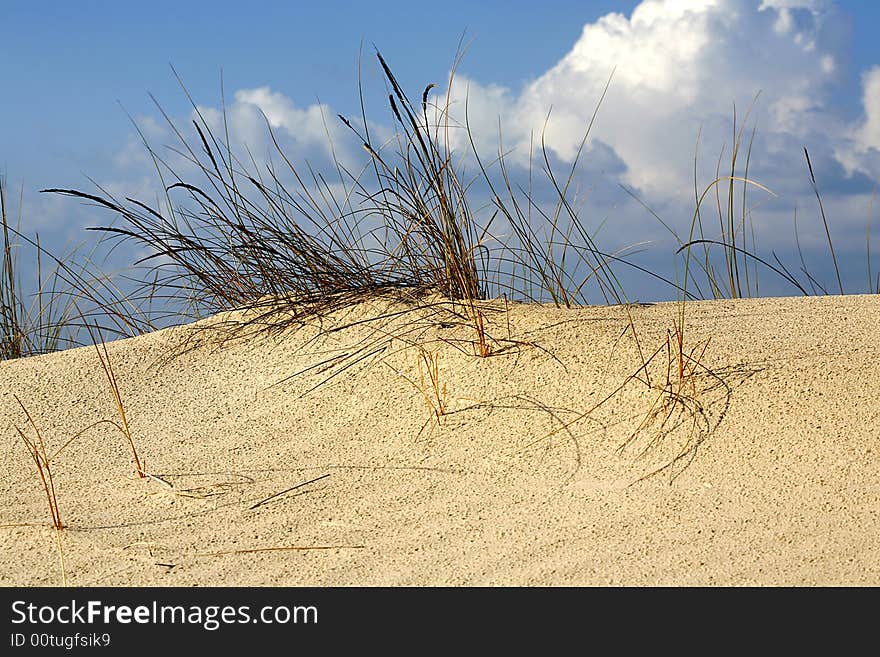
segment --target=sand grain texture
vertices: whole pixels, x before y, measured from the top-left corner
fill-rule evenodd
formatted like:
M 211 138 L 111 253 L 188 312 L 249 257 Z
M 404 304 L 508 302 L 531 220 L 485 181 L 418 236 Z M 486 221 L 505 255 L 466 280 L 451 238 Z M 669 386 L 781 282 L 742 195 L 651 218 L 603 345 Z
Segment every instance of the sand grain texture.
M 645 419 L 665 398 L 636 379 L 614 393 L 647 355 L 662 347 L 676 317 L 676 304 L 567 310 L 518 304 L 490 315 L 490 330 L 508 348 L 485 360 L 467 354 L 468 331 L 425 321 L 422 339 L 446 389 L 446 415 L 436 420 L 419 388 L 427 370 L 419 350 L 397 341 L 307 393 L 333 371 L 316 368 L 279 384 L 292 374 L 417 320 L 409 315 L 320 336 L 313 326 L 276 338 L 203 346 L 162 364 L 156 363 L 193 328 L 170 329 L 108 345 L 136 443 L 148 471 L 163 479 L 137 479 L 126 440 L 108 426 L 97 427 L 73 442 L 54 461 L 68 581 L 82 585 L 879 585 L 880 568 L 880 296 L 701 302 L 687 305 L 686 338 L 694 346 L 709 337 L 690 415 L 674 405 L 666 430 Z M 0 585 L 59 585 L 61 581 L 56 544 L 35 470 L 14 427 L 27 427 L 13 395 L 20 396 L 53 449 L 95 420 L 117 418 L 94 348 L 81 349 L 0 364 L 0 524 L 39 523 L 0 529 Z M 351 310 L 325 322 L 326 327 L 375 312 L 379 305 Z M 647 368 L 655 384 L 665 376 L 667 358 L 662 350 Z M 640 480 L 694 444 L 697 451 L 654 476 Z M 333 549 L 215 553 L 292 546 Z M 270 496 L 323 475 L 330 475 L 264 502 Z M 643 355 L 627 327 L 632 316 Z

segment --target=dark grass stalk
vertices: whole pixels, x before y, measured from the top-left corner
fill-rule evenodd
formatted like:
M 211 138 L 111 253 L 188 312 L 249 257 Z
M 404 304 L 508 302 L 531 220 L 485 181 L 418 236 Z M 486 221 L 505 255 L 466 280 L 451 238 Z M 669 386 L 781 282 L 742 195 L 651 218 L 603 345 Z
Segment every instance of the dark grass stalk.
M 499 260 L 514 263 L 511 286 L 505 292 L 537 301 L 547 296 L 555 305 L 569 307 L 586 303 L 582 290 L 589 281 L 595 281 L 606 302 L 621 303 L 627 298 L 611 264 L 621 258 L 610 258 L 601 251 L 568 198 L 568 193 L 600 107 L 611 81 L 610 76 L 588 124 L 575 156 L 564 179 L 558 178 L 552 167 L 543 132 L 541 136 L 541 153 L 544 175 L 554 191 L 555 201 L 552 211 L 545 210 L 534 199 L 532 188 L 533 159 L 530 146 L 528 190 L 513 184 L 508 170 L 501 132 L 499 127 L 499 149 L 495 162 L 487 163 L 481 158 L 469 126 L 467 103 L 465 110 L 466 126 L 472 153 L 498 213 L 505 218 L 516 239 L 501 246 Z M 497 163 L 501 174 L 501 186 L 494 183 L 489 167 Z M 542 237 L 533 224 L 533 217 L 539 217 L 546 236 Z M 589 271 L 579 282 L 573 274 L 583 266 Z M 516 282 L 516 268 L 521 269 L 520 284 Z M 538 295 L 530 291 L 532 285 L 537 285 Z M 567 260 L 570 254 L 576 256 L 573 264 Z M 563 216 L 568 224 L 562 227 Z
M 10 225 L 7 206 L 5 181 L 0 178 L 0 223 L 2 227 L 2 258 L 0 262 L 0 361 L 52 352 L 72 343 L 71 323 L 73 306 L 70 295 L 59 287 L 63 276 L 57 267 L 47 277 L 44 272 L 42 255 L 45 251 L 38 235 L 32 241 Z M 20 273 L 23 267 L 21 257 L 23 246 L 32 245 L 35 251 L 35 277 L 36 289 L 30 302 L 26 302 Z
M 714 193 L 720 229 L 720 241 L 725 244 L 729 244 L 731 240 L 723 214 L 720 191 L 720 186 L 716 185 L 714 188 Z M 726 298 L 735 298 L 736 293 L 732 278 L 732 269 L 729 251 L 723 252 L 724 264 L 724 270 L 727 276 L 726 284 L 728 289 L 723 293 Z M 724 149 L 723 147 L 716 162 L 715 175 L 715 180 L 719 180 L 722 176 L 721 171 L 722 163 L 724 156 Z M 716 288 L 721 286 L 716 282 Z
M 0 264 L 0 360 L 44 354 L 83 344 L 82 336 L 88 323 L 99 323 L 106 332 L 123 338 L 154 329 L 155 325 L 141 307 L 143 301 L 152 302 L 153 298 L 137 299 L 129 296 L 119 286 L 128 278 L 124 274 L 104 272 L 94 261 L 95 250 L 81 256 L 74 250 L 58 256 L 44 247 L 38 234 L 31 238 L 9 224 L 5 182 L 0 179 L 0 197 L 3 249 Z M 25 250 L 32 251 L 36 288 L 30 301 L 26 301 L 20 274 L 23 268 L 21 257 Z M 47 274 L 46 262 L 52 265 Z
M 743 175 L 737 173 L 736 163 L 742 146 L 750 108 L 742 125 L 736 127 L 737 118 L 734 114 L 734 143 L 731 153 L 731 171 L 734 175 L 724 176 L 720 174 L 724 148 L 716 164 L 716 177 L 700 194 L 697 182 L 698 168 L 698 148 L 695 149 L 694 174 L 695 210 L 687 239 L 682 239 L 675 230 L 633 192 L 624 186 L 620 186 L 651 213 L 673 236 L 679 244 L 675 254 L 685 253 L 684 282 L 680 289 L 687 290 L 693 286 L 699 296 L 704 297 L 699 280 L 694 274 L 699 273 L 714 298 L 752 296 L 759 295 L 759 268 L 763 267 L 775 273 L 802 294 L 827 293 L 807 268 L 800 243 L 796 209 L 795 214 L 795 239 L 801 271 L 807 280 L 801 283 L 776 254 L 772 253 L 776 265 L 756 254 L 755 221 L 751 220 L 752 210 L 748 205 L 748 188 L 755 187 L 775 197 L 774 193 L 749 177 L 753 147 L 757 131 L 756 126 L 752 127 L 745 157 Z M 714 191 L 720 234 L 716 240 L 706 236 L 701 207 L 709 190 Z M 814 184 L 839 285 L 842 291 L 839 270 L 818 187 Z M 720 247 L 723 251 L 723 273 L 717 270 L 710 258 L 711 247 Z M 733 191 L 736 183 L 742 183 L 741 206 L 737 214 Z M 692 259 L 690 249 L 695 246 L 702 246 L 702 258 Z M 719 189 L 722 181 L 727 188 L 726 212 Z M 815 184 L 815 178 L 807 155 L 811 178 Z M 751 243 L 746 239 L 750 233 Z
M 794 222 L 794 233 L 796 246 L 801 266 L 801 270 L 805 275 L 813 295 L 817 294 L 816 289 L 817 285 L 822 291 L 825 295 L 825 290 L 815 280 L 810 274 L 806 265 L 799 238 L 798 222 L 797 217 L 797 205 L 795 205 L 793 218 Z
M 671 234 L 678 244 L 676 254 L 681 253 L 685 244 L 702 245 L 702 258 L 693 258 L 687 250 L 683 289 L 694 288 L 700 298 L 706 298 L 697 275 L 705 279 L 706 289 L 714 299 L 741 297 L 743 290 L 740 272 L 740 257 L 746 267 L 747 250 L 737 246 L 737 233 L 741 230 L 744 237 L 746 230 L 746 190 L 753 182 L 747 176 L 755 132 L 754 128 L 749 142 L 744 175 L 738 175 L 736 166 L 748 117 L 752 110 L 751 106 L 742 125 L 737 130 L 737 114 L 734 106 L 733 127 L 733 142 L 730 159 L 730 175 L 722 175 L 721 169 L 726 148 L 722 148 L 716 162 L 714 179 L 700 194 L 699 179 L 699 145 L 702 134 L 702 126 L 699 131 L 695 142 L 693 174 L 695 211 L 687 237 L 682 239 L 678 232 L 632 190 L 624 185 L 619 186 L 643 207 Z M 713 190 L 718 220 L 720 238 L 716 241 L 706 237 L 702 208 L 708 190 Z M 729 245 L 733 248 L 723 250 L 723 275 L 712 262 L 710 246 L 717 244 Z M 735 184 L 740 181 L 743 186 L 741 217 L 737 227 L 735 211 Z M 727 186 L 727 202 L 722 205 L 721 186 L 722 181 Z M 751 295 L 751 289 L 747 279 L 746 294 Z M 676 277 L 678 281 L 678 263 L 674 261 Z M 765 191 L 772 194 L 766 187 L 756 185 Z
M 728 276 L 731 298 L 742 298 L 739 276 L 739 269 L 737 253 L 737 230 L 734 224 L 734 194 L 735 188 L 734 177 L 736 173 L 736 163 L 739 152 L 741 134 L 737 134 L 737 121 L 736 108 L 734 104 L 732 126 L 733 134 L 732 151 L 729 178 L 727 182 L 728 194 L 726 210 L 727 214 L 727 226 L 730 248 L 726 253 L 728 268 Z
M 704 191 L 698 198 L 691 224 L 688 241 L 677 249 L 676 255 L 685 252 L 684 276 L 684 287 L 686 291 L 689 275 L 692 247 L 699 244 L 711 244 L 723 246 L 728 251 L 732 252 L 734 259 L 738 252 L 746 256 L 757 257 L 724 241 L 694 240 L 695 229 L 700 217 L 700 208 L 707 194 L 714 188 L 716 192 L 716 200 L 718 185 L 724 179 L 716 178 Z M 686 292 L 679 302 L 677 323 L 675 327 L 676 351 L 678 358 L 678 378 L 682 381 L 685 371 L 684 353 L 685 335 Z M 755 186 L 771 194 L 769 189 L 757 182 L 735 176 L 730 176 L 730 183 L 737 181 Z M 764 263 L 782 275 L 785 274 L 771 265 Z M 730 290 L 731 296 L 736 292 L 732 285 Z M 728 274 L 732 273 L 732 269 L 728 267 Z M 725 254 L 726 262 L 731 260 Z
M 741 228 L 743 249 L 746 251 L 755 251 L 756 247 L 754 237 L 754 222 L 748 224 L 747 219 L 750 215 L 750 211 L 747 204 L 747 194 L 749 187 L 747 184 L 742 184 L 741 213 Z M 757 121 L 753 125 L 748 145 L 743 175 L 744 179 L 749 179 L 749 170 L 754 142 L 757 131 Z M 753 296 L 749 272 L 748 262 L 744 260 L 743 265 L 746 293 L 749 298 Z M 755 269 L 754 283 L 755 287 L 754 296 L 758 296 L 758 278 L 757 269 Z M 751 231 L 752 241 L 752 247 L 748 248 L 747 237 Z M 757 95 L 753 105 L 757 100 Z M 751 230 L 748 229 L 750 224 Z
M 744 133 L 747 126 L 752 112 L 760 94 L 756 94 L 737 131 L 737 118 L 735 104 L 733 112 L 733 143 L 730 167 L 730 178 L 728 182 L 727 217 L 727 224 L 731 247 L 737 247 L 737 233 L 741 236 L 741 251 L 745 253 L 749 252 L 746 241 L 747 235 L 746 218 L 749 214 L 746 202 L 748 187 L 748 183 L 743 183 L 742 190 L 741 220 L 738 228 L 736 224 L 735 191 L 736 164 L 743 144 Z M 745 278 L 745 296 L 751 296 L 748 275 L 748 262 L 742 257 L 742 273 L 740 273 L 740 258 L 738 248 L 729 249 L 728 277 L 731 282 L 731 296 L 738 298 L 743 297 L 743 278 Z M 758 125 L 754 124 L 748 144 L 742 179 L 749 180 L 748 173 L 754 139 Z
M 872 214 L 877 191 L 877 186 L 875 186 L 872 192 L 868 210 L 868 215 L 866 223 L 866 256 L 867 290 L 870 294 L 872 292 L 880 294 L 880 271 L 875 284 L 872 274 L 871 234 Z
M 100 321 L 103 330 L 118 337 L 128 337 L 156 329 L 153 320 L 142 308 L 143 303 L 155 301 L 152 295 L 139 296 L 127 293 L 118 285 L 132 279 L 140 284 L 141 279 L 137 272 L 125 274 L 103 272 L 90 255 L 79 261 L 75 254 L 57 256 L 41 246 L 38 235 L 34 240 L 10 227 L 11 232 L 22 242 L 34 248 L 40 264 L 45 257 L 55 263 L 50 275 L 52 286 L 47 293 L 44 285 L 39 286 L 45 296 L 49 296 L 50 302 L 42 307 L 47 309 L 60 308 L 58 312 L 34 313 L 28 324 L 36 337 L 51 334 L 65 336 L 55 341 L 56 348 L 50 348 L 53 343 L 37 342 L 36 347 L 26 355 L 33 355 L 84 344 L 77 334 L 87 329 L 86 322 Z M 43 281 L 42 274 L 38 272 L 38 281 Z
M 702 132 L 702 123 L 699 128 L 695 142 L 694 152 L 693 183 L 694 201 L 697 214 L 697 225 L 699 229 L 699 239 L 705 239 L 702 217 L 700 209 L 701 205 L 699 201 L 699 149 Z M 702 267 L 712 290 L 713 298 L 719 298 L 721 294 L 716 283 L 716 277 L 711 268 L 710 252 L 708 245 L 704 245 L 703 252 L 703 263 Z M 676 233 L 662 221 L 658 215 L 649 209 L 652 214 L 671 232 L 681 246 L 683 243 Z M 704 297 L 695 278 L 694 283 L 699 295 Z M 678 259 L 674 259 L 677 277 Z
M 2 263 L 0 263 L 0 330 L 2 334 L 0 338 L 0 360 L 22 357 L 25 350 L 23 344 L 24 338 L 20 317 L 23 313 L 23 307 L 17 291 L 16 262 L 13 255 L 14 246 L 11 237 L 6 202 L 5 180 L 0 177 L 0 221 L 2 221 L 3 241 Z
M 798 281 L 785 270 L 775 267 L 765 260 L 751 253 L 739 248 L 723 242 L 714 240 L 693 240 L 679 248 L 678 253 L 698 244 L 705 243 L 722 247 L 730 250 L 735 249 L 738 255 L 752 259 L 768 268 L 794 286 L 804 295 L 808 295 L 807 291 L 802 287 Z
M 837 261 L 823 204 L 811 163 L 807 149 L 803 148 L 810 176 L 812 186 L 817 199 L 824 228 L 839 288 L 839 293 L 843 295 L 844 291 Z

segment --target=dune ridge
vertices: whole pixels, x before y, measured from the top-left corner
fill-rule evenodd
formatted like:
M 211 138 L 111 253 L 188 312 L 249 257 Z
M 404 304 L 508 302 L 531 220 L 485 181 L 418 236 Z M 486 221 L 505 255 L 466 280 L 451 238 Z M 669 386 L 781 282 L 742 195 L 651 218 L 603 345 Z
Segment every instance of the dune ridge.
M 880 296 L 853 296 L 688 302 L 685 339 L 699 357 L 687 400 L 680 402 L 661 391 L 669 363 L 663 348 L 677 318 L 678 304 L 560 309 L 532 304 L 493 304 L 486 315 L 496 352 L 486 359 L 472 355 L 469 329 L 413 312 L 357 324 L 389 309 L 380 300 L 338 312 L 321 323 L 277 336 L 220 341 L 204 328 L 218 318 L 107 344 L 138 451 L 152 477 L 137 478 L 127 441 L 109 426 L 97 426 L 70 444 L 54 461 L 67 581 L 80 585 L 878 585 L 880 577 Z M 0 479 L 1 516 L 0 527 L 0 585 L 60 585 L 57 546 L 33 465 L 14 428 L 27 426 L 14 396 L 20 397 L 53 449 L 94 421 L 114 417 L 115 409 L 93 347 L 0 363 L 0 430 L 4 439 Z M 165 357 L 188 336 L 204 343 L 171 359 Z M 392 337 L 402 331 L 422 349 Z

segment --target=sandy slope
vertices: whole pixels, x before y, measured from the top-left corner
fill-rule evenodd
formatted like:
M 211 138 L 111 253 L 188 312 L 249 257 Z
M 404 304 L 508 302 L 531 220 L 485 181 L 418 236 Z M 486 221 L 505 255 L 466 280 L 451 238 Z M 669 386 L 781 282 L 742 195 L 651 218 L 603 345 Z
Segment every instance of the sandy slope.
M 408 315 L 321 336 L 312 326 L 278 339 L 240 341 L 220 348 L 187 327 L 109 344 L 138 448 L 154 478 L 137 479 L 124 438 L 105 425 L 89 430 L 54 460 L 64 544 L 68 582 L 79 585 L 790 584 L 880 584 L 880 296 L 845 297 L 706 302 L 688 305 L 686 341 L 691 347 L 710 337 L 699 372 L 682 388 L 662 393 L 668 363 L 664 349 L 647 365 L 653 388 L 634 378 L 614 393 L 665 340 L 678 308 L 672 304 L 567 310 L 519 305 L 489 316 L 498 354 L 484 360 L 468 353 L 469 331 Z M 27 426 L 13 394 L 22 399 L 53 449 L 94 421 L 116 415 L 93 348 L 0 364 L 0 523 L 44 523 L 0 528 L 0 584 L 61 584 L 57 547 L 36 473 L 14 428 Z M 382 335 L 419 327 L 427 352 L 436 355 L 448 413 L 436 422 L 420 390 L 419 351 L 395 339 L 382 351 L 348 369 L 318 367 L 276 386 L 283 378 L 340 353 L 379 348 Z M 189 334 L 209 342 L 162 365 L 156 362 Z M 333 318 L 328 327 L 380 311 L 377 303 Z M 287 546 L 343 546 L 325 550 L 225 552 Z M 261 500 L 321 475 L 329 476 L 258 505 Z M 639 480 L 684 452 L 685 457 L 648 479 Z M 632 316 L 642 354 L 627 327 Z

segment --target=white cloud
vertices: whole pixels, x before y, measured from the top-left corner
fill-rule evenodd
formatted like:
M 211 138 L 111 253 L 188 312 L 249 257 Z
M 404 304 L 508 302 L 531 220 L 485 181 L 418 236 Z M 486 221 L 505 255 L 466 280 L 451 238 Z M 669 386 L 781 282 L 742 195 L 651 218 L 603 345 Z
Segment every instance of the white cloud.
M 710 165 L 731 144 L 730 123 L 735 105 L 740 122 L 758 92 L 761 98 L 751 118 L 757 120 L 766 144 L 775 143 L 774 134 L 794 136 L 805 142 L 816 132 L 833 133 L 840 143 L 834 151 L 850 173 L 871 168 L 863 154 L 880 140 L 880 74 L 865 78 L 865 124 L 857 130 L 844 125 L 829 112 L 829 92 L 839 71 L 840 16 L 829 2 L 818 0 L 763 0 L 760 4 L 747 0 L 643 0 L 628 17 L 614 12 L 584 26 L 580 38 L 557 64 L 519 91 L 458 75 L 451 91 L 451 114 L 459 126 L 465 123 L 465 103 L 473 137 L 482 154 L 497 155 L 500 129 L 506 149 L 515 149 L 509 161 L 524 164 L 543 136 L 550 153 L 568 163 L 575 157 L 588 123 L 612 71 L 614 75 L 591 135 L 614 156 L 608 160 L 616 170 L 623 163 L 622 181 L 654 197 L 688 196 L 692 187 L 693 151 L 701 130 L 700 150 Z M 295 158 L 330 161 L 329 131 L 338 157 L 348 165 L 363 161 L 362 153 L 329 106 L 316 103 L 303 107 L 267 86 L 237 91 L 226 113 L 233 144 L 246 144 L 258 156 L 270 150 L 266 121 Z M 450 141 L 461 153 L 469 148 L 466 132 L 460 127 L 451 131 Z M 199 108 L 214 129 L 221 126 L 221 114 L 216 108 Z M 371 125 L 375 135 L 391 136 L 388 126 Z M 439 89 L 432 101 L 443 107 L 446 92 Z
M 850 124 L 836 114 L 834 90 L 847 58 L 845 20 L 830 2 L 815 0 L 645 0 L 628 16 L 614 12 L 584 26 L 579 38 L 554 66 L 518 90 L 458 75 L 450 92 L 452 121 L 463 127 L 466 103 L 469 124 L 479 152 L 490 160 L 497 154 L 500 128 L 510 165 L 527 165 L 530 151 L 539 149 L 542 132 L 550 155 L 566 164 L 574 159 L 588 123 L 613 70 L 614 74 L 583 158 L 590 175 L 606 173 L 612 189 L 618 180 L 638 189 L 641 198 L 687 225 L 693 210 L 693 155 L 699 133 L 701 183 L 711 180 L 720 152 L 729 157 L 734 103 L 739 124 L 759 91 L 761 96 L 750 118 L 759 125 L 750 171 L 758 181 L 787 196 L 784 203 L 762 205 L 758 231 L 765 244 L 791 239 L 791 210 L 796 202 L 803 213 L 814 204 L 801 148 L 808 146 L 830 212 L 839 210 L 838 224 L 844 232 L 847 220 L 864 232 L 864 215 L 852 211 L 867 202 L 863 188 L 833 196 L 833 185 L 846 186 L 845 176 L 880 176 L 880 65 L 863 75 L 863 118 Z M 319 103 L 303 106 L 267 86 L 238 90 L 227 110 L 231 139 L 236 147 L 246 143 L 258 159 L 270 149 L 266 120 L 295 164 L 309 158 L 319 171 L 332 161 L 326 133 L 332 135 L 336 155 L 355 172 L 365 155 L 337 119 L 335 110 Z M 598 191 L 598 216 L 616 213 L 605 234 L 625 241 L 632 234 L 653 236 L 639 207 L 618 211 L 620 199 Z M 466 132 L 459 127 L 450 130 L 450 143 L 462 155 L 471 147 Z M 370 124 L 376 144 L 393 136 L 390 113 L 385 124 Z M 214 129 L 222 126 L 219 109 L 203 107 L 202 113 Z M 431 102 L 443 108 L 446 90 L 438 89 Z M 814 243 L 808 232 L 804 242 Z
M 866 147 L 880 148 L 880 66 L 876 66 L 864 75 L 863 84 L 864 91 L 863 104 L 865 109 L 866 119 L 859 132 L 859 138 L 862 145 Z
M 234 95 L 234 101 L 226 110 L 226 116 L 233 145 L 246 145 L 258 156 L 264 154 L 271 144 L 267 123 L 278 139 L 285 142 L 291 147 L 292 155 L 298 158 L 319 155 L 330 155 L 329 137 L 338 142 L 342 136 L 335 113 L 324 104 L 313 104 L 301 109 L 289 98 L 264 86 L 258 88 L 237 90 Z M 222 116 L 218 110 L 209 108 L 200 108 L 213 129 L 218 129 L 222 124 Z
M 858 173 L 863 173 L 876 180 L 880 179 L 880 66 L 875 66 L 862 74 L 862 101 L 863 115 L 861 119 L 852 125 L 842 126 L 839 132 L 841 136 L 834 145 L 834 155 L 844 168 L 848 177 Z
M 855 133 L 856 150 L 865 152 L 871 149 L 880 150 L 880 66 L 876 66 L 864 74 L 862 82 L 863 90 L 863 105 L 865 116 L 863 123 L 857 129 Z
M 242 135 L 265 131 L 266 120 L 273 130 L 282 130 L 299 144 L 314 146 L 326 145 L 328 135 L 336 132 L 336 117 L 330 108 L 322 104 L 313 104 L 303 109 L 298 108 L 291 99 L 264 86 L 259 88 L 238 90 L 234 96 L 235 102 L 230 110 L 238 123 L 236 128 Z M 265 120 L 260 116 L 260 112 L 265 115 Z
M 816 12 L 829 7 L 831 4 L 830 0 L 762 0 L 761 4 L 758 9 L 762 11 L 769 9 L 777 9 L 782 10 L 793 9 L 807 9 Z
M 840 18 L 826 2 L 766 0 L 758 7 L 744 0 L 644 0 L 628 17 L 613 12 L 585 26 L 578 41 L 557 64 L 516 94 L 496 86 L 488 88 L 469 80 L 471 124 L 491 123 L 487 117 L 474 118 L 476 106 L 502 114 L 507 142 L 527 150 L 529 134 L 540 134 L 549 109 L 553 112 L 545 134 L 548 147 L 564 160 L 572 160 L 592 112 L 613 69 L 613 81 L 600 111 L 593 135 L 609 145 L 627 166 L 625 181 L 655 195 L 690 189 L 693 152 L 699 129 L 703 125 L 702 151 L 715 158 L 730 135 L 706 129 L 730 123 L 735 102 L 740 119 L 758 92 L 762 92 L 758 112 L 762 131 L 784 131 L 804 137 L 815 129 L 837 69 L 835 53 L 840 46 L 836 32 L 825 28 Z
M 774 30 L 777 34 L 786 35 L 790 32 L 793 26 L 793 22 L 791 12 L 786 8 L 781 8 L 778 13 L 778 17 L 774 25 Z

